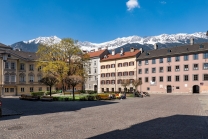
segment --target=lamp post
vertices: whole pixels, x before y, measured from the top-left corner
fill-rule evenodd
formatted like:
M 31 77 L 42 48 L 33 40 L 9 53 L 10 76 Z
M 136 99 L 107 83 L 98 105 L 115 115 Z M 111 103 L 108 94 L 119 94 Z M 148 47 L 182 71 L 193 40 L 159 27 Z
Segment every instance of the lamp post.
M 1 85 L 2 89 L 1 96 L 4 96 L 4 88 L 3 83 L 4 85 L 4 68 L 5 70 L 4 63 L 7 61 L 8 53 L 4 52 L 3 54 L 2 52 L 2 76 L 1 80 L 2 78 Z

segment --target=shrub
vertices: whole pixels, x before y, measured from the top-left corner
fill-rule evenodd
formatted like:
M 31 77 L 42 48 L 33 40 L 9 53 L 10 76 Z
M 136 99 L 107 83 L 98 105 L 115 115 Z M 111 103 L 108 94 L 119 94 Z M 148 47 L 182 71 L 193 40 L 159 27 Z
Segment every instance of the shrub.
M 86 91 L 85 90 L 81 90 L 78 92 L 82 93 L 86 93 Z
M 57 91 L 51 91 L 51 94 L 56 94 L 60 92 Z M 45 94 L 46 95 L 50 95 L 50 91 L 46 91 Z
M 79 100 L 82 101 L 86 101 L 88 99 L 84 96 L 82 97 L 80 97 Z
M 92 101 L 96 100 L 96 97 L 92 95 L 88 95 L 86 96 L 88 101 Z
M 88 90 L 87 89 L 87 93 L 90 94 L 96 94 L 97 92 L 98 91 Z
M 32 92 L 31 95 L 34 96 L 44 96 L 44 92 L 42 91 L 38 92 Z
M 54 102 L 55 101 L 58 101 L 59 99 L 59 97 L 53 97 Z

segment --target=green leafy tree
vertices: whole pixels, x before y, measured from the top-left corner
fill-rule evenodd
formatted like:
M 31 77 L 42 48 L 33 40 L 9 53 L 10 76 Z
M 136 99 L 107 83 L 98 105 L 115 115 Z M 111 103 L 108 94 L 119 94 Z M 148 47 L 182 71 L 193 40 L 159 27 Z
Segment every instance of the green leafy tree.
M 58 84 L 58 79 L 56 77 L 52 76 L 45 76 L 47 77 L 43 77 L 40 81 L 42 83 L 50 87 L 50 97 L 51 95 L 51 90 L 52 86 L 54 86 L 57 82 Z

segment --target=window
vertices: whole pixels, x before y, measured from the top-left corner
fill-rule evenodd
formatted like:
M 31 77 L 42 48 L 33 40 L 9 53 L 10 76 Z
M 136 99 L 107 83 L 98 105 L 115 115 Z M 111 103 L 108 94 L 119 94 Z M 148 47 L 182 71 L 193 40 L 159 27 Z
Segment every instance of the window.
M 188 55 L 184 55 L 184 61 L 188 61 Z
M 163 63 L 163 58 L 160 58 L 159 61 L 161 63 Z
M 148 68 L 145 68 L 145 74 L 148 74 Z
M 184 71 L 188 71 L 189 70 L 188 65 L 184 65 Z
M 201 43 L 199 47 L 200 49 L 204 48 L 204 45 L 202 44 Z
M 21 82 L 25 82 L 25 75 L 24 74 L 20 74 L 19 77 L 19 81 Z
M 10 81 L 9 78 L 9 74 L 4 75 L 5 79 L 4 78 L 5 82 L 9 82 Z
M 115 68 L 115 64 L 111 64 L 111 68 Z
M 171 66 L 168 66 L 167 69 L 168 72 L 171 72 Z
M 134 62 L 132 61 L 133 62 L 129 62 L 129 66 L 134 66 Z
M 38 71 L 41 71 L 42 67 L 40 65 L 38 68 Z
M 160 76 L 159 79 L 160 82 L 163 82 L 163 76 Z
M 42 91 L 42 87 L 38 87 L 40 88 L 37 90 Z
M 138 72 L 138 74 L 142 74 L 142 69 L 139 69 Z
M 176 89 L 180 89 L 180 87 L 178 86 L 176 86 Z
M 9 69 L 9 62 L 5 62 L 5 69 Z
M 33 92 L 33 87 L 30 87 L 30 92 Z
M 118 88 L 119 92 L 121 92 L 121 88 Z
M 130 71 L 129 74 L 131 76 L 135 75 L 134 74 L 134 71 Z
M 91 68 L 89 68 L 89 74 L 91 74 Z
M 106 65 L 106 69 L 110 68 L 110 65 Z
M 147 86 L 147 90 L 150 90 L 149 86 L 148 88 Z
M 193 79 L 194 81 L 198 81 L 198 75 L 193 75 Z
M 128 62 L 124 62 L 126 63 L 123 63 L 123 67 L 127 67 L 128 66 Z
M 145 65 L 148 65 L 148 60 L 145 60 Z
M 20 70 L 25 70 L 25 64 L 24 63 L 20 63 Z
M 131 79 L 129 80 L 130 82 L 131 85 L 134 81 L 134 79 Z
M 203 78 L 204 76 L 204 81 L 208 81 L 208 74 L 204 74 L 204 75 Z
M 204 63 L 203 65 L 203 69 L 206 70 L 208 69 L 208 63 Z
M 118 76 L 122 76 L 122 72 L 118 72 Z
M 34 76 L 33 75 L 29 75 L 29 82 L 34 82 Z
M 198 54 L 193 54 L 193 60 L 198 60 Z
M 188 81 L 189 80 L 189 76 L 188 75 L 184 75 L 184 81 Z
M 9 88 L 5 88 L 5 92 L 9 92 Z
M 194 64 L 193 66 L 193 70 L 198 70 L 198 64 Z
M 163 67 L 159 67 L 159 72 L 163 72 Z
M 203 54 L 203 58 L 206 59 L 208 58 L 208 52 L 204 53 Z
M 180 71 L 179 66 L 175 66 L 175 70 L 176 72 Z
M 180 56 L 176 56 L 175 59 L 176 62 L 180 61 Z
M 103 80 L 101 80 L 101 84 L 105 84 L 105 81 Z
M 171 82 L 171 76 L 167 76 L 167 81 L 170 82 Z
M 121 79 L 116 81 L 118 82 L 116 83 L 121 84 L 122 80 Z
M 111 88 L 111 91 L 114 92 L 114 88 Z
M 97 73 L 96 67 L 94 70 L 94 73 Z
M 109 92 L 109 88 L 106 88 L 106 92 Z
M 104 92 L 104 88 L 102 88 L 102 92 Z
M 47 87 L 46 90 L 49 91 L 50 89 L 50 87 Z
M 38 77 L 38 81 L 39 83 L 42 78 L 42 76 L 40 75 L 36 76 Z
M 155 82 L 156 81 L 156 77 L 152 77 L 152 82 Z
M 32 64 L 29 65 L 29 70 L 32 71 L 34 70 L 34 65 Z
M 21 92 L 24 92 L 24 88 L 21 88 Z
M 142 63 L 142 61 L 138 61 L 138 62 L 139 67 Z
M 148 77 L 145 77 L 145 82 L 148 82 Z
M 96 61 L 94 61 L 94 66 L 96 66 Z
M 115 77 L 115 73 L 111 73 L 111 77 Z
M 15 69 L 15 63 L 13 62 L 11 62 L 11 69 Z
M 122 67 L 122 63 L 118 63 L 118 67 Z
M 105 74 L 103 73 L 102 72 L 101 77 L 105 77 Z
M 152 59 L 152 64 L 156 64 L 156 60 L 154 59 Z
M 128 76 L 128 72 L 123 72 L 123 76 Z
M 106 73 L 106 77 L 110 77 L 110 73 Z
M 115 84 L 115 80 L 111 80 L 111 84 Z
M 105 68 L 104 64 L 102 67 L 101 65 L 101 69 L 105 69 Z
M 156 68 L 152 68 L 152 73 L 156 73 Z
M 106 80 L 106 84 L 110 84 L 110 80 Z
M 10 92 L 14 92 L 14 88 L 10 88 Z
M 11 82 L 16 82 L 16 75 L 12 75 L 10 76 L 11 78 Z
M 171 62 L 171 57 L 167 57 L 167 62 Z
M 179 76 L 175 76 L 175 81 L 179 81 Z

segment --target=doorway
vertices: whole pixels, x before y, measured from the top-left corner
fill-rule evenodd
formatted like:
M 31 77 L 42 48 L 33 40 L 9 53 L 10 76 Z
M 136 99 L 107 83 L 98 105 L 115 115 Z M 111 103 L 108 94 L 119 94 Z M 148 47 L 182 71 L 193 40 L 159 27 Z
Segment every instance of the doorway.
M 97 91 L 97 85 L 94 85 L 94 91 Z
M 193 93 L 199 93 L 199 86 L 198 85 L 194 85 L 192 89 L 193 91 Z
M 167 85 L 167 93 L 172 93 L 172 86 L 171 85 Z

